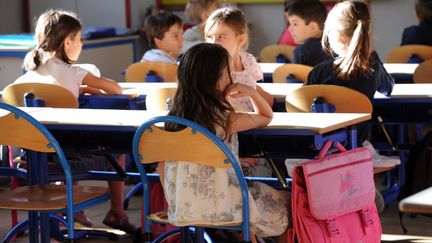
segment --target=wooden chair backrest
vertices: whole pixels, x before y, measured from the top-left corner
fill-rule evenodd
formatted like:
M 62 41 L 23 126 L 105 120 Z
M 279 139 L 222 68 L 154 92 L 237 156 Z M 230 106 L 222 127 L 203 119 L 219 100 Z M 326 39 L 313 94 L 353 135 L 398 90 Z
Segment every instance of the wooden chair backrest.
M 389 53 L 387 57 L 387 63 L 407 63 L 407 62 L 411 56 L 411 55 L 415 54 L 416 55 L 424 61 L 427 60 L 432 59 L 432 46 L 422 45 L 405 45 L 403 46 L 397 47 L 392 49 Z
M 413 75 L 414 84 L 415 83 L 432 83 L 432 60 L 428 60 L 421 63 L 419 65 L 416 69 Z
M 164 161 L 168 160 L 183 161 L 221 168 L 229 168 L 233 166 L 229 163 L 225 163 L 227 157 L 221 149 L 212 141 L 200 132 L 188 127 L 183 130 L 175 132 L 169 132 L 152 125 L 151 127 L 151 131 L 147 130 L 143 132 L 138 146 L 141 157 L 141 163 L 152 163 L 156 161 Z
M 369 99 L 363 94 L 352 89 L 341 86 L 331 85 L 307 85 L 293 91 L 286 96 L 286 108 L 287 112 L 312 112 L 312 104 L 315 98 L 320 97 L 324 98 L 325 102 L 334 105 L 337 113 L 372 113 L 373 108 Z
M 139 63 L 134 63 L 129 66 L 126 70 L 125 78 L 125 82 L 145 82 L 145 78 L 149 71 L 154 71 L 156 75 L 162 77 L 165 82 L 177 82 L 177 65 L 175 64 L 159 62 L 137 62 Z
M 275 45 L 269 45 L 264 47 L 260 52 L 260 62 L 267 63 L 275 63 L 276 61 L 276 57 L 281 54 L 283 55 L 290 60 L 292 60 L 293 56 L 293 51 L 295 48 L 294 46 L 277 44 L 273 44 Z
M 55 152 L 55 150 L 46 136 L 33 124 L 26 119 L 20 114 L 8 111 L 0 107 L 0 145 L 9 145 L 23 148 L 41 152 Z
M 166 88 L 161 88 L 153 91 L 147 94 L 146 99 L 146 109 L 149 111 L 167 111 L 167 103 L 168 99 L 172 99 L 177 89 L 177 88 L 173 87 L 170 87 Z
M 24 107 L 24 97 L 26 93 L 33 93 L 37 99 L 42 99 L 45 103 L 45 107 L 64 108 L 78 108 L 78 101 L 76 97 L 67 89 L 58 85 L 53 84 L 41 83 L 33 82 L 35 83 L 14 83 L 9 85 L 3 89 L 2 98 L 3 102 L 15 106 Z
M 272 76 L 273 80 L 273 83 L 285 83 L 287 82 L 287 78 L 289 75 L 293 75 L 295 79 L 303 82 L 304 83 L 307 81 L 308 75 L 312 68 L 313 67 L 301 64 L 284 64 L 275 69 Z

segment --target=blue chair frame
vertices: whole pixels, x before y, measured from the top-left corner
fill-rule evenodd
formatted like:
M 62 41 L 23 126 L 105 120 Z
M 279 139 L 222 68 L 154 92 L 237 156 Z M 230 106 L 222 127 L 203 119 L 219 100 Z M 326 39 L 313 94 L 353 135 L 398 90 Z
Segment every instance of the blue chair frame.
M 134 159 L 137 168 L 140 173 L 143 187 L 143 195 L 144 227 L 144 233 L 151 235 L 150 226 L 153 222 L 148 217 L 150 213 L 149 186 L 149 179 L 144 168 L 144 164 L 141 162 L 143 157 L 139 150 L 139 145 L 144 133 L 146 132 L 151 133 L 154 128 L 152 125 L 166 122 L 183 125 L 192 129 L 192 134 L 200 133 L 206 137 L 218 147 L 223 152 L 227 159 L 225 162 L 231 164 L 238 179 L 241 190 L 242 198 L 242 205 L 249 205 L 248 190 L 246 182 L 241 169 L 237 160 L 228 147 L 214 134 L 205 128 L 191 121 L 182 118 L 170 116 L 160 116 L 151 119 L 141 125 L 135 133 L 132 146 Z M 235 230 L 241 230 L 243 233 L 245 241 L 250 241 L 250 235 L 249 231 L 250 227 L 249 218 L 249 206 L 242 206 L 242 213 L 243 221 L 240 225 L 234 226 L 228 226 L 214 227 L 217 228 L 221 228 Z M 203 232 L 202 227 L 195 227 L 201 236 L 198 237 L 198 241 L 204 241 Z M 154 240 L 157 242 L 169 234 L 164 234 Z M 181 233 L 183 239 L 188 238 L 187 234 Z
M 110 194 L 106 193 L 98 197 L 89 199 L 75 205 L 73 199 L 74 198 L 73 191 L 73 179 L 71 170 L 64 153 L 59 144 L 52 134 L 39 122 L 27 113 L 11 105 L 0 102 L 0 109 L 11 112 L 16 120 L 23 119 L 39 132 L 43 138 L 47 140 L 46 148 L 34 147 L 33 145 L 23 142 L 19 142 L 16 144 L 7 144 L 9 138 L 1 138 L 0 143 L 6 143 L 4 145 L 11 145 L 28 149 L 30 150 L 44 153 L 49 152 L 55 152 L 58 158 L 58 161 L 64 173 L 64 177 L 66 193 L 66 204 L 64 208 L 59 210 L 32 210 L 32 212 L 40 212 L 44 213 L 48 212 L 55 213 L 66 213 L 66 220 L 64 220 L 54 217 L 61 222 L 66 223 L 67 229 L 67 240 L 73 240 L 77 238 L 77 235 L 74 228 L 74 212 L 82 210 L 96 204 L 109 200 Z M 23 224 L 20 223 L 10 230 L 5 239 L 10 239 L 12 233 L 17 232 L 23 228 Z M 37 240 L 32 238 L 32 234 L 29 241 Z M 47 232 L 38 232 L 43 235 Z M 39 220 L 37 215 L 34 219 Z

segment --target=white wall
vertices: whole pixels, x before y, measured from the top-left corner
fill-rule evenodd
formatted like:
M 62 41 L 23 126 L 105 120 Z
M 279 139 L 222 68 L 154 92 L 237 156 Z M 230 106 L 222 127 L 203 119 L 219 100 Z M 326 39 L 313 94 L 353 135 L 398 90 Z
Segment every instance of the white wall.
M 23 32 L 22 31 L 23 24 L 22 21 L 22 6 L 23 8 L 21 1 L 12 0 L 0 0 L 0 34 L 17 33 Z
M 388 53 L 392 48 L 400 45 L 403 30 L 405 27 L 413 25 L 417 23 L 414 5 L 416 0 L 371 0 L 371 12 L 373 35 L 374 39 L 373 40 L 374 47 L 377 51 L 383 61 L 385 61 Z
M 415 0 L 371 0 L 371 9 L 374 40 L 374 46 L 384 61 L 388 52 L 391 48 L 399 46 L 403 29 L 404 27 L 416 24 L 414 5 Z M 53 8 L 63 8 L 76 11 L 78 9 L 83 13 L 79 13 L 86 26 L 94 26 L 98 25 L 122 27 L 125 27 L 124 9 L 124 1 L 115 0 L 31 0 L 31 16 L 36 16 L 48 7 Z M 250 51 L 257 56 L 261 48 L 268 44 L 276 43 L 284 27 L 285 23 L 283 17 L 283 8 L 281 4 L 239 4 L 238 6 L 243 10 L 251 28 Z M 21 1 L 13 0 L 0 0 L 0 34 L 11 33 L 20 33 L 22 24 L 22 8 Z M 132 0 L 132 26 L 137 28 L 141 26 L 143 22 L 143 16 L 147 7 L 154 5 L 155 0 Z M 123 4 L 123 7 L 119 6 L 119 2 Z M 95 12 L 99 12 L 97 18 Z M 84 3 L 89 6 L 84 7 Z

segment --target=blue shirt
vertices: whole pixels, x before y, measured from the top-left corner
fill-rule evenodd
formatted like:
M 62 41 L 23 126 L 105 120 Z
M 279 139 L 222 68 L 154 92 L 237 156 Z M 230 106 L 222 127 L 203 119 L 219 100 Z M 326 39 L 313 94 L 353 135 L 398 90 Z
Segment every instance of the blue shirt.
M 293 63 L 301 64 L 311 66 L 313 67 L 320 63 L 330 59 L 331 58 L 322 48 L 321 44 L 321 40 L 317 38 L 311 38 L 306 40 L 303 44 L 299 45 L 294 49 L 293 58 Z
M 177 64 L 177 63 L 176 59 L 172 57 L 166 52 L 160 49 L 152 49 L 147 51 L 146 51 L 141 60 L 141 62 L 147 62 L 145 61 L 152 62 L 159 62 L 168 63 Z
M 430 21 L 420 21 L 419 25 L 415 25 L 405 28 L 403 32 L 401 45 L 409 45 L 413 44 L 426 45 L 432 45 L 432 22 Z

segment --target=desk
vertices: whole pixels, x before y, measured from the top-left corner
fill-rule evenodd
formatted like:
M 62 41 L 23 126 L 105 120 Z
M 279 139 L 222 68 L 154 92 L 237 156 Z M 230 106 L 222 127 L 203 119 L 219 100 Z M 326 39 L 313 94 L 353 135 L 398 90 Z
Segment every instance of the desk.
M 402 80 L 406 82 L 407 78 L 412 80 L 412 76 L 415 70 L 419 64 L 397 63 L 384 63 L 384 67 L 390 75 L 391 74 L 397 81 L 399 80 L 403 81 Z M 264 74 L 264 82 L 272 82 L 272 75 L 275 69 L 280 66 L 284 64 L 285 63 L 258 63 L 261 68 Z
M 137 128 L 148 119 L 155 116 L 164 115 L 166 112 L 151 112 L 139 110 L 113 110 L 91 109 L 76 109 L 33 107 L 21 108 L 43 124 L 52 132 L 65 151 L 70 144 L 73 149 L 77 149 L 77 142 L 71 141 L 78 138 L 79 146 L 85 147 L 89 141 L 90 145 L 95 142 L 99 145 L 107 147 L 123 149 L 122 152 L 131 152 L 132 139 Z M 344 129 L 347 127 L 370 119 L 371 114 L 344 113 L 275 113 L 274 118 L 268 126 L 244 132 L 240 134 L 254 136 L 269 135 L 282 137 L 286 142 L 293 143 L 290 139 L 294 137 L 303 136 L 311 138 L 316 149 L 320 149 L 327 139 L 333 139 L 342 142 L 351 141 L 349 147 L 356 147 L 356 129 Z M 91 139 L 86 140 L 80 139 L 80 134 L 88 133 L 91 132 Z
M 432 213 L 432 187 L 430 187 L 405 198 L 399 202 L 399 209 L 401 212 L 420 213 Z
M 137 128 L 146 120 L 153 117 L 166 114 L 163 112 L 151 112 L 139 110 L 113 110 L 91 109 L 68 109 L 31 107 L 21 108 L 34 117 L 55 134 L 57 132 L 74 131 L 66 136 L 79 137 L 81 133 L 91 132 L 98 135 L 92 138 L 90 143 L 101 142 L 108 148 L 118 148 L 123 152 L 131 152 L 130 147 L 133 135 Z M 371 119 L 371 114 L 351 113 L 280 113 L 276 112 L 271 123 L 266 127 L 243 132 L 239 135 L 290 137 L 288 136 L 304 136 L 312 138 L 314 149 L 319 150 L 325 141 L 330 138 L 343 142 L 350 140 L 349 147 L 356 147 L 356 133 L 352 131 L 348 131 L 344 128 Z M 67 141 L 67 137 L 57 137 L 61 145 L 70 144 L 71 141 Z M 86 146 L 82 143 L 87 141 L 80 141 L 79 146 Z
M 122 81 L 123 79 L 121 73 L 124 68 L 138 60 L 137 53 L 137 43 L 138 36 L 123 36 L 121 37 L 116 37 L 87 40 L 83 40 L 83 48 L 79 60 L 80 63 L 90 63 L 96 65 L 102 72 L 102 76 L 108 77 L 115 80 Z M 0 44 L 0 90 L 18 78 L 23 73 L 22 68 L 23 60 L 26 54 L 33 48 L 34 44 L 31 44 L 31 35 L 16 35 L 16 39 L 6 45 Z M 24 42 L 18 41 L 21 37 L 28 40 Z

